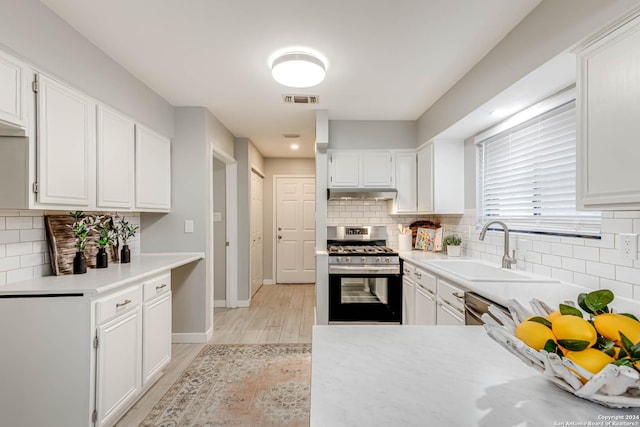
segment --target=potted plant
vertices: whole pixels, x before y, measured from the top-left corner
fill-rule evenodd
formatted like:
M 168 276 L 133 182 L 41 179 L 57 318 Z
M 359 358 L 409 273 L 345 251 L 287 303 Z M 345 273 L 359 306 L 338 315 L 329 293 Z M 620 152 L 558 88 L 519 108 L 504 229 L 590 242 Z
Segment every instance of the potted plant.
M 446 236 L 443 243 L 446 247 L 447 252 L 448 256 L 456 257 L 461 255 L 461 246 L 462 241 L 461 237 L 457 235 L 452 234 Z
M 103 220 L 104 216 L 97 215 L 93 218 L 97 224 L 97 227 L 100 234 L 98 238 L 94 240 L 98 247 L 98 252 L 96 256 L 96 268 L 108 268 L 108 257 L 106 250 L 111 244 L 113 237 L 111 229 L 109 225 L 109 220 Z
M 120 263 L 130 263 L 130 250 L 128 244 L 130 239 L 134 238 L 139 226 L 131 224 L 124 218 L 117 217 L 117 221 L 114 227 L 120 240 L 121 240 L 123 244 L 120 255 Z
M 74 220 L 73 224 L 69 225 L 73 232 L 76 240 L 75 245 L 77 250 L 73 262 L 73 274 L 81 274 L 86 273 L 86 267 L 87 269 L 85 253 L 87 236 L 89 232 L 95 229 L 96 224 L 94 218 L 90 216 L 86 216 L 82 211 L 69 212 L 69 214 Z

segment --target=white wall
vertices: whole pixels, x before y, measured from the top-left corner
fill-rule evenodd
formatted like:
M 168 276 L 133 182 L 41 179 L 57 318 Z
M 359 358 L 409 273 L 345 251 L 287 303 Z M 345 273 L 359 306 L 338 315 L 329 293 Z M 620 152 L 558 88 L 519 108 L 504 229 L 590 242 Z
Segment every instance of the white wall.
M 226 236 L 226 222 L 227 218 L 226 207 L 226 168 L 224 163 L 218 159 L 214 159 L 213 164 L 213 198 L 214 212 L 218 213 L 221 217 L 221 221 L 214 223 L 214 301 L 225 301 L 226 299 Z
M 308 158 L 266 158 L 264 161 L 264 171 L 265 175 L 264 184 L 264 220 L 263 224 L 264 256 L 263 260 L 264 270 L 264 280 L 274 280 L 273 264 L 275 255 L 272 250 L 274 242 L 274 179 L 274 175 L 302 175 L 315 176 L 315 160 Z
M 596 0 L 545 0 L 528 15 L 493 49 L 483 58 L 443 96 L 425 111 L 418 121 L 418 144 L 428 141 L 501 92 L 534 70 L 608 24 L 634 7 L 640 5 L 639 0 L 612 0 L 608 1 Z
M 0 0 L 0 43 L 10 49 L 10 52 L 61 80 L 132 117 L 137 121 L 170 138 L 174 134 L 173 109 L 171 105 L 76 31 L 38 0 Z
M 51 275 L 51 269 L 49 252 L 44 223 L 44 215 L 64 215 L 66 212 L 56 211 L 22 210 L 0 210 L 0 286 L 11 283 L 43 276 Z M 135 238 L 131 240 L 129 244 L 132 254 L 136 255 L 140 253 L 140 231 Z M 119 214 L 124 217 L 132 224 L 139 224 L 140 217 L 138 213 Z
M 416 148 L 417 134 L 417 125 L 416 121 L 373 121 L 349 120 L 329 120 L 329 148 L 334 149 L 370 149 L 409 148 Z

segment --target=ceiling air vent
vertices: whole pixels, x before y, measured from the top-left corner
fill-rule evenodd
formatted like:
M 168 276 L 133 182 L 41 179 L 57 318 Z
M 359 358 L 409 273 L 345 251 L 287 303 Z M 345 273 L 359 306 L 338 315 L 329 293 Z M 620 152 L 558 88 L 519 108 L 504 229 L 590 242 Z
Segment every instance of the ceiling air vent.
M 300 138 L 300 134 L 296 133 L 287 133 L 282 136 L 286 139 L 296 139 Z
M 283 102 L 289 104 L 319 104 L 319 97 L 314 95 L 282 95 Z

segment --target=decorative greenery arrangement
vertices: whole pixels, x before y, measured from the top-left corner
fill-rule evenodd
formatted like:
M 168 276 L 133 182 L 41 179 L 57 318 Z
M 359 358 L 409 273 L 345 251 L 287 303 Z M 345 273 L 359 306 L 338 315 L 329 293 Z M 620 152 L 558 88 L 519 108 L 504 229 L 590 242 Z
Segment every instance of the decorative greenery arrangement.
M 128 245 L 128 241 L 133 238 L 134 238 L 139 226 L 131 224 L 124 218 L 116 217 L 116 222 L 114 225 L 114 230 L 116 230 L 117 236 L 123 243 L 123 245 Z
M 95 217 L 85 215 L 83 211 L 76 211 L 74 212 L 69 212 L 70 216 L 74 218 L 74 223 L 69 226 L 72 230 L 76 239 L 75 247 L 80 252 L 84 252 L 86 248 L 86 240 L 89 232 L 95 230 L 99 222 Z
M 97 224 L 97 228 L 100 234 L 98 239 L 94 240 L 100 249 L 105 248 L 112 246 L 117 246 L 117 235 L 112 224 L 113 224 L 111 219 L 105 219 L 105 216 L 96 215 L 94 218 Z
M 460 246 L 462 242 L 462 238 L 460 236 L 451 234 L 446 236 L 443 243 L 447 246 Z

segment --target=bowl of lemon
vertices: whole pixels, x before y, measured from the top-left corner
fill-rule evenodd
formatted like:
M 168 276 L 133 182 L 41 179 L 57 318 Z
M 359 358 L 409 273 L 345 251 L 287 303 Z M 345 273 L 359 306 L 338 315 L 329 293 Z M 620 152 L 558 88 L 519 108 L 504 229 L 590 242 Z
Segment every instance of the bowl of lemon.
M 531 300 L 529 309 L 513 299 L 508 305 L 510 316 L 494 306 L 489 308 L 489 314 L 484 314 L 485 328 L 489 336 L 524 362 L 540 372 L 557 386 L 579 397 L 613 408 L 640 407 L 640 321 L 631 313 L 616 312 L 610 307 L 615 295 L 607 289 L 578 294 L 576 302 L 568 301 L 554 309 L 538 299 Z

